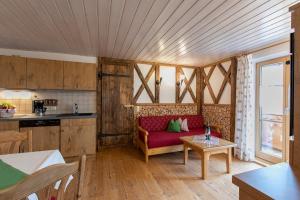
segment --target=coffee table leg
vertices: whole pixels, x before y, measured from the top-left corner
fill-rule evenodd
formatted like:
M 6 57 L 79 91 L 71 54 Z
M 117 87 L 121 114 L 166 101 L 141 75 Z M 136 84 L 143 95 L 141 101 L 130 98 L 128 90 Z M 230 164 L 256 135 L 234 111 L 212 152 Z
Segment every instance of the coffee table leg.
M 184 144 L 184 164 L 187 164 L 188 158 L 188 146 Z
M 226 161 L 227 173 L 231 173 L 231 169 L 232 157 L 231 148 L 228 148 L 227 153 Z
M 201 163 L 202 167 L 201 165 L 202 169 L 202 179 L 206 179 L 207 177 L 207 167 L 209 159 L 209 154 L 207 152 L 203 152 L 202 155 L 202 159 Z

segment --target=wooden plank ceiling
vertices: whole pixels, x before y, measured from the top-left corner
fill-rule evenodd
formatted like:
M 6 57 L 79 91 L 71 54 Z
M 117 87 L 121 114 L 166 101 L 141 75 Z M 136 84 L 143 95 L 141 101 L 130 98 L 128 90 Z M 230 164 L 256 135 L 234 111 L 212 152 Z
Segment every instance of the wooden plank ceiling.
M 287 8 L 300 0 L 175 0 L 25 0 L 2 0 L 0 4 L 0 48 L 6 48 L 58 52 L 82 55 L 109 57 L 194 65 L 200 66 L 223 58 L 279 42 L 288 40 L 290 31 L 290 14 Z

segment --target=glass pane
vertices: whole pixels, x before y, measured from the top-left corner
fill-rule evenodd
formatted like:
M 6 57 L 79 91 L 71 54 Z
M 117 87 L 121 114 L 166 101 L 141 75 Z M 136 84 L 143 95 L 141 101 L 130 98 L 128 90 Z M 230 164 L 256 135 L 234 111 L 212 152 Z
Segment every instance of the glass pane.
M 281 158 L 282 156 L 283 133 L 283 123 L 278 123 L 278 122 L 262 120 L 261 123 L 261 151 L 264 153 Z M 282 121 L 282 117 L 276 116 L 273 117 L 275 121 Z
M 284 66 L 282 62 L 278 63 L 276 63 L 268 65 L 263 66 L 261 69 L 261 85 L 264 86 L 281 85 L 282 87 L 283 83 L 283 68 Z
M 283 115 L 283 88 L 284 90 L 283 86 L 261 86 L 260 89 L 260 105 L 262 114 L 268 114 Z
M 275 64 L 266 65 L 261 67 L 260 82 L 260 92 L 259 96 L 260 110 L 260 136 L 261 142 L 260 151 L 271 156 L 282 158 L 283 143 L 284 125 L 283 114 L 284 116 L 284 98 L 283 71 L 284 73 L 283 67 L 284 67 L 283 63 L 273 63 Z

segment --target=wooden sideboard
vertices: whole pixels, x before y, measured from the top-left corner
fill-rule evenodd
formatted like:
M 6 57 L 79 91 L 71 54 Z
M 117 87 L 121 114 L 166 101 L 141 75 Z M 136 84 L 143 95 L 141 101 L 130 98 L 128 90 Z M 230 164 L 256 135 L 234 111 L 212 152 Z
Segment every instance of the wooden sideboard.
M 239 187 L 239 200 L 268 200 L 272 199 L 281 200 L 294 200 L 299 199 L 300 195 L 300 170 L 292 167 L 287 163 L 280 163 L 272 166 L 259 169 L 235 175 L 232 178 L 232 182 Z

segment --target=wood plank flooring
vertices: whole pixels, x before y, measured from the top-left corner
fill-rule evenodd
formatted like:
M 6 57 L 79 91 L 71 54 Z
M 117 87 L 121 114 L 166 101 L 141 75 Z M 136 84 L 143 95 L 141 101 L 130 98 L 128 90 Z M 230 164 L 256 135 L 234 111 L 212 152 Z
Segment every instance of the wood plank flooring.
M 189 152 L 189 160 L 187 165 L 183 165 L 183 152 L 154 156 L 150 157 L 148 165 L 143 160 L 143 156 L 141 152 L 133 147 L 117 147 L 103 150 L 87 160 L 87 167 L 84 193 L 83 200 L 119 200 L 160 199 L 164 200 L 169 199 L 175 200 L 204 199 L 212 200 L 213 199 L 231 200 L 238 199 L 238 188 L 231 183 L 231 175 L 226 173 L 226 167 L 225 158 L 220 155 L 212 156 L 209 165 L 208 180 L 201 180 L 201 162 L 196 152 Z M 259 164 L 244 162 L 233 159 L 232 168 L 232 174 L 238 173 L 254 169 L 261 168 Z

